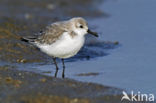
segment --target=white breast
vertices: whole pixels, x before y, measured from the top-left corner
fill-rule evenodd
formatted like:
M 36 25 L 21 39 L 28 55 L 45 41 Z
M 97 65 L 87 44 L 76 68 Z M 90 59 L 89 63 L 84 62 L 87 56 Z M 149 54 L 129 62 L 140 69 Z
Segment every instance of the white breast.
M 80 50 L 84 43 L 85 38 L 83 37 L 85 36 L 78 35 L 72 38 L 66 31 L 59 40 L 54 43 L 50 45 L 45 44 L 41 44 L 37 45 L 41 50 L 42 51 L 51 56 L 61 58 L 68 58 L 73 56 Z

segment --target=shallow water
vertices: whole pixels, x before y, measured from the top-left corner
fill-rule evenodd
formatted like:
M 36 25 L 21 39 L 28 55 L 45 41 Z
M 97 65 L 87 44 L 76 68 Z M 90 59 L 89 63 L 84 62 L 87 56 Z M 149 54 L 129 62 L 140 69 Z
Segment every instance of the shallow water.
M 103 30 L 101 37 L 105 40 L 116 40 L 120 42 L 122 46 L 120 48 L 114 49 L 111 55 L 100 58 L 99 58 L 95 61 L 98 63 L 98 67 L 102 69 L 99 69 L 104 72 L 104 73 L 98 76 L 91 80 L 102 84 L 114 86 L 127 89 L 129 91 L 133 90 L 137 92 L 139 91 L 142 93 L 152 93 L 156 94 L 156 84 L 154 79 L 156 76 L 155 74 L 156 70 L 156 66 L 155 62 L 156 58 L 156 45 L 155 40 L 156 34 L 155 36 L 156 31 L 155 26 L 156 28 L 156 20 L 155 22 L 156 15 L 154 12 L 156 8 L 155 4 L 156 2 L 156 1 L 152 0 L 121 0 L 113 1 L 113 0 L 108 2 L 103 5 L 101 5 L 101 9 L 103 9 L 107 12 L 110 13 L 111 17 L 107 19 L 99 19 L 92 21 L 93 24 L 98 26 L 97 30 L 99 31 Z M 97 65 L 91 67 L 96 68 Z

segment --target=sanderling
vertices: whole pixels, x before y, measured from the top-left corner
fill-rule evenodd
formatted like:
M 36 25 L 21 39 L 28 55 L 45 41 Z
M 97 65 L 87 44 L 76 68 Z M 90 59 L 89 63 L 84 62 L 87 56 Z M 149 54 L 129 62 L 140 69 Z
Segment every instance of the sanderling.
M 97 33 L 92 31 L 88 29 L 88 25 L 85 19 L 84 19 L 80 17 L 76 17 L 66 21 L 56 22 L 46 27 L 46 28 L 44 31 L 40 32 L 40 35 L 32 37 L 22 37 L 21 40 L 27 42 L 28 42 L 36 46 L 43 52 L 52 57 L 55 65 L 56 67 L 55 77 L 57 77 L 58 68 L 56 60 L 56 58 L 58 58 L 62 59 L 63 68 L 62 77 L 63 79 L 64 77 L 65 67 L 64 60 L 65 58 L 69 58 L 77 54 L 80 49 L 81 49 L 84 44 L 85 39 L 85 35 L 89 33 L 90 34 L 94 35 L 94 36 L 98 37 Z

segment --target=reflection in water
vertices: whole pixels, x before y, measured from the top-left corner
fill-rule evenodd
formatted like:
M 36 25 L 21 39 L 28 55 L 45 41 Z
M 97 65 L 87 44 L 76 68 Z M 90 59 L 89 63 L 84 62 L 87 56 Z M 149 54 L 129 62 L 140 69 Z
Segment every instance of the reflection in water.
M 56 61 L 56 58 L 53 58 L 54 63 L 56 67 L 56 69 L 54 77 L 57 77 L 58 69 L 59 69 Z M 62 60 L 63 69 L 62 74 L 62 78 L 65 78 L 65 66 L 64 59 L 60 59 Z
M 109 55 L 108 50 L 114 49 L 118 47 L 119 45 L 119 43 L 118 42 L 114 42 L 108 41 L 109 42 L 103 41 L 96 41 L 87 43 L 86 44 L 80 51 L 77 55 L 69 59 L 66 60 L 69 62 L 71 62 L 79 60 L 90 60 L 92 58 L 100 57 L 104 56 Z

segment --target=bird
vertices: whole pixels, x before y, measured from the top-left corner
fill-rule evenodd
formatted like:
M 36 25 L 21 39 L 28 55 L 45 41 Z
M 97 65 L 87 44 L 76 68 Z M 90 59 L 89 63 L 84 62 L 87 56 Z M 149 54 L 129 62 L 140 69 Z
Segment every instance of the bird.
M 87 34 L 91 34 L 95 36 L 95 37 L 99 37 L 97 33 L 92 31 L 88 28 L 88 24 L 86 20 L 84 18 L 80 17 L 75 17 L 67 20 L 55 22 L 45 27 L 45 29 L 38 34 L 40 35 L 36 35 L 29 37 L 21 37 L 21 41 L 23 41 L 32 44 L 38 48 L 44 53 L 48 55 L 53 58 L 53 62 L 55 65 L 56 69 L 55 73 L 55 77 L 57 77 L 58 67 L 56 60 L 56 58 L 58 58 L 62 60 L 63 69 L 62 74 L 62 78 L 66 77 L 65 76 L 64 74 L 65 70 L 65 66 L 64 59 L 66 59 L 75 56 L 80 50 L 83 46 L 85 41 L 85 35 Z

